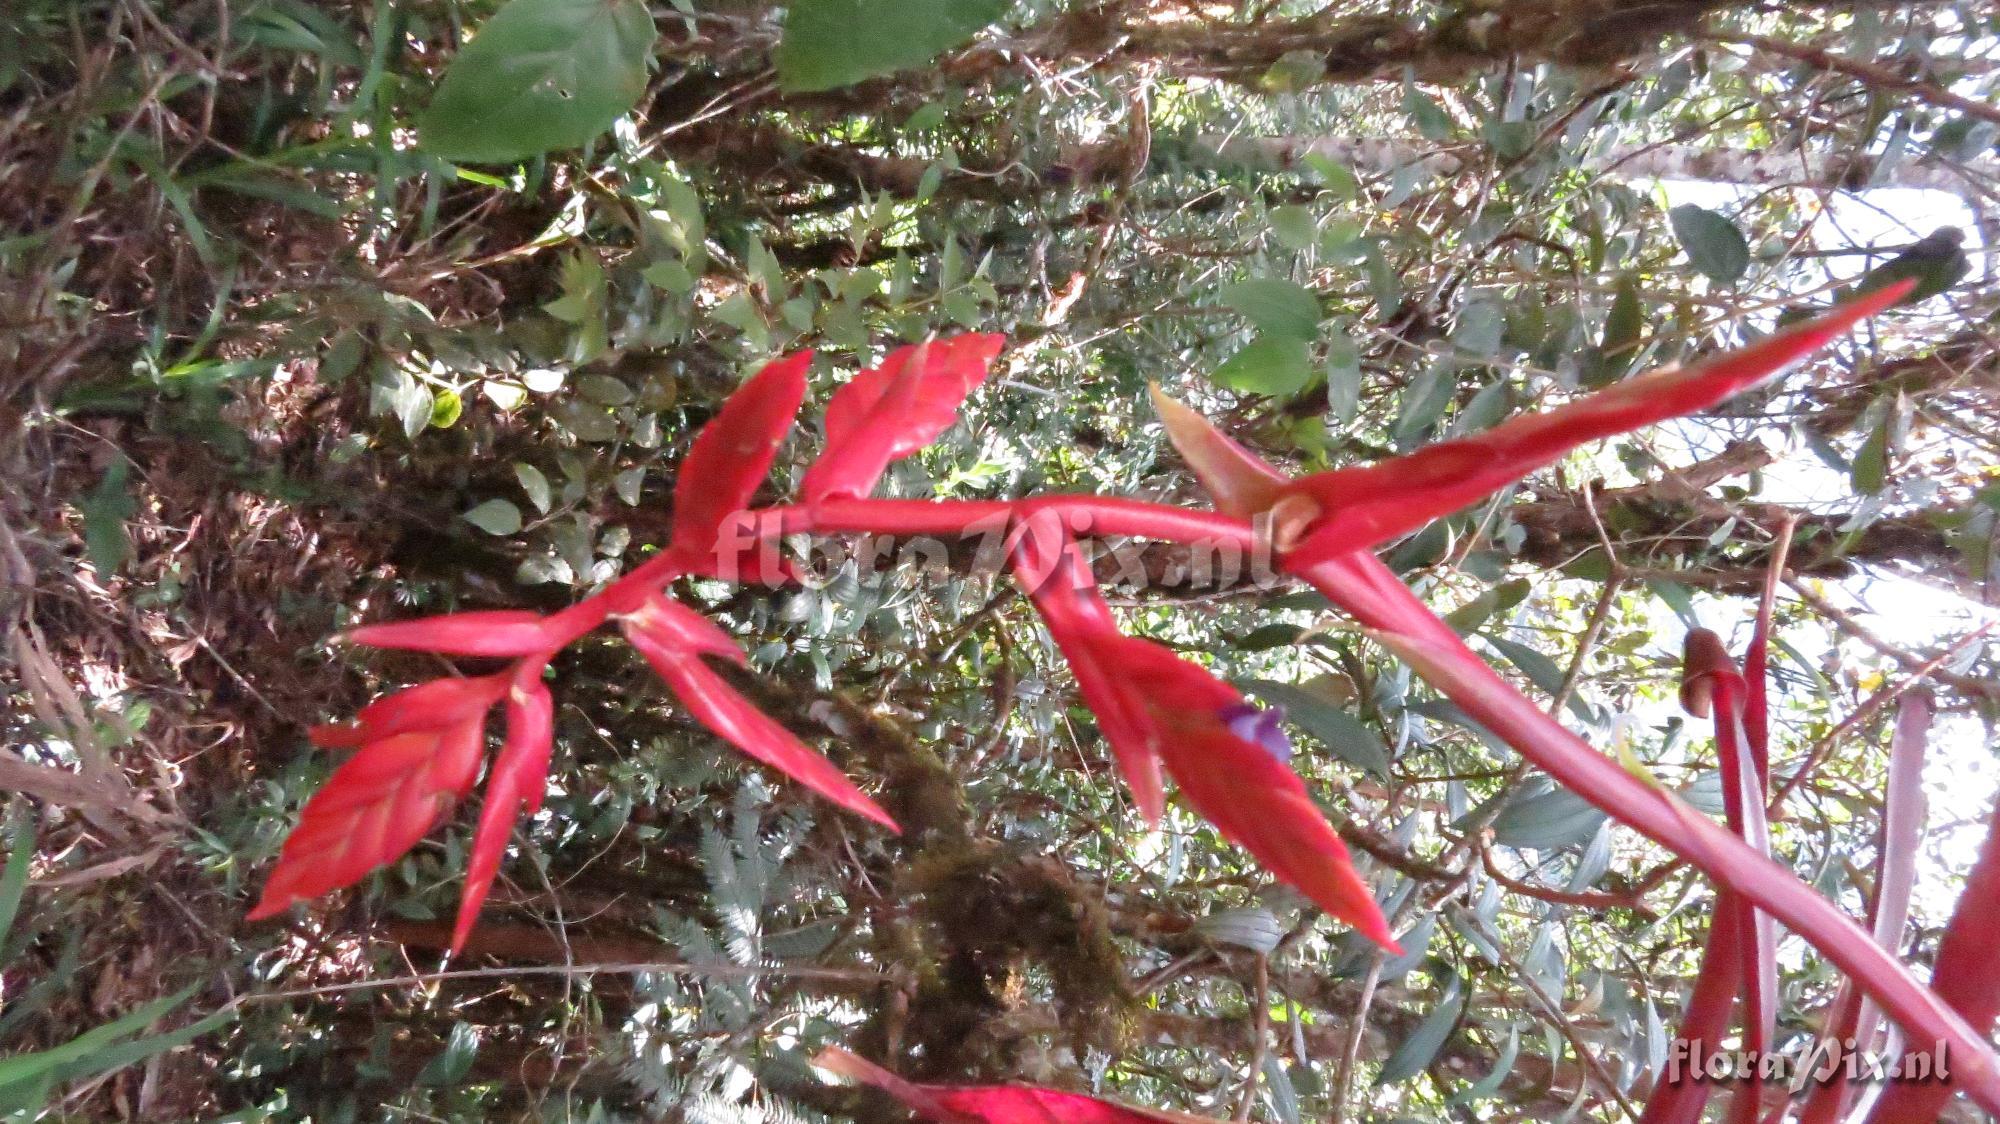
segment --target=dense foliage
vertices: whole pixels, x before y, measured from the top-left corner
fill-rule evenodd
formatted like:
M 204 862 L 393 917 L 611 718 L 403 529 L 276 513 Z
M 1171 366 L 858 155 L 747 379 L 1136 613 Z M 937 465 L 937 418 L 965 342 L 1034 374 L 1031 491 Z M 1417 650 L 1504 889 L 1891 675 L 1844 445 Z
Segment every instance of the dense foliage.
M 1872 1033 L 1880 1013 L 1824 955 L 1679 855 L 1615 823 L 1397 631 L 1404 586 L 1631 784 L 1756 839 L 1986 1031 L 2000 1001 L 1975 928 L 1951 912 L 2000 898 L 2000 854 L 1968 878 L 1993 808 L 1987 731 L 1997 698 L 1983 636 L 2000 488 L 1988 281 L 1999 18 L 1980 4 L 1625 4 L 1608 0 L 1382 6 L 1172 0 L 19 0 L 0 11 L 0 786 L 15 793 L 0 880 L 0 1110 L 28 1119 L 877 1119 L 892 1099 L 810 1068 L 872 1080 L 917 1108 L 962 1086 L 1029 1082 L 1163 1111 L 1286 1120 L 1652 1118 L 1702 1111 L 1683 1088 L 1654 1095 L 1678 1027 L 1767 1024 L 1793 1054 L 1823 1033 Z M 675 610 L 584 635 L 549 656 L 546 679 L 491 674 L 510 637 L 757 505 L 849 495 L 974 502 L 1069 494 L 1273 512 L 1230 440 L 1298 479 L 1339 540 L 1373 544 L 1400 585 L 1347 601 L 1303 566 L 1218 566 L 1173 538 L 1074 528 L 1117 627 L 1087 660 L 1000 541 L 866 519 L 790 539 L 792 579 L 665 570 Z M 1263 756 L 1201 788 L 1168 786 L 1157 829 L 1105 699 L 1118 689 L 1197 705 L 1211 682 L 1283 711 L 1283 732 L 1245 710 L 1234 741 L 1288 748 L 1312 812 L 1336 827 L 1395 942 L 1393 951 L 1318 909 L 1312 869 L 1233 846 L 1266 821 L 1231 817 L 1229 786 L 1263 774 Z M 1782 376 L 1711 411 L 1521 460 L 1520 420 L 1593 392 L 1642 403 L 1663 387 L 1625 381 L 1766 340 L 1854 289 L 1917 279 L 1916 295 Z M 414 741 L 408 729 L 318 732 L 336 747 L 395 743 L 397 836 L 336 863 L 307 809 L 347 751 L 307 743 L 314 726 L 431 680 L 547 724 L 548 793 L 535 752 L 497 738 L 483 796 L 462 804 L 488 748 L 465 718 Z M 734 392 L 797 351 L 806 409 L 781 443 L 704 454 Z M 989 376 L 893 397 L 856 377 L 899 345 L 1006 338 Z M 447 612 L 501 611 L 465 659 L 331 642 Z M 1834 1119 L 1877 1087 L 1797 1092 L 1808 1119 Z M 1395 458 L 1454 439 L 1514 433 L 1450 464 Z M 1892 1086 L 1880 1119 L 1930 1119 L 1916 1086 Z M 1159 644 L 1214 676 L 1163 679 Z M 1748 1112 L 1756 1095 L 1718 1085 L 1716 1113 Z M 1768 825 L 1741 796 L 1769 768 Z

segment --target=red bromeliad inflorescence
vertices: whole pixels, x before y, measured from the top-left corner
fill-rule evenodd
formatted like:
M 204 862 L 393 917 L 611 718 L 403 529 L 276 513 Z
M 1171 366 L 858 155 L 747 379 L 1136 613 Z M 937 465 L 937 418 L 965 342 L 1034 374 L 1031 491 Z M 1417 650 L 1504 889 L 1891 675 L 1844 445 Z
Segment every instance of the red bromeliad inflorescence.
M 1008 562 L 1070 666 L 1146 821 L 1162 817 L 1168 777 L 1188 804 L 1277 876 L 1387 949 L 1396 944 L 1368 885 L 1294 770 L 1279 723 L 1197 662 L 1118 628 L 1077 538 L 1117 535 L 1271 551 L 1282 571 L 1317 588 L 1482 724 L 1570 789 L 1705 871 L 1734 904 L 1718 913 L 1709 955 L 1729 967 L 1705 1001 L 1723 1011 L 1747 990 L 1750 1023 L 1769 1025 L 1769 936 L 1761 931 L 1775 917 L 1814 944 L 1911 1037 L 1951 1048 L 1956 1086 L 2000 1110 L 2000 1060 L 1965 1017 L 1989 1023 L 1998 1008 L 1984 993 L 1939 998 L 1846 914 L 1769 857 L 1760 839 L 1767 753 L 1762 734 L 1761 637 L 1753 649 L 1755 686 L 1722 655 L 1690 679 L 1730 721 L 1723 762 L 1737 780 L 1726 829 L 1579 740 L 1489 668 L 1371 550 L 1486 496 L 1591 441 L 1710 407 L 1790 366 L 1908 293 L 1907 283 L 1854 298 L 1818 318 L 1694 367 L 1647 373 L 1569 404 L 1385 461 L 1289 479 L 1185 407 L 1154 394 L 1169 435 L 1216 501 L 1213 513 L 1108 497 L 1064 496 L 973 502 L 870 498 L 886 467 L 941 435 L 1003 349 L 1000 336 L 967 334 L 900 348 L 838 389 L 825 410 L 825 444 L 792 505 L 752 506 L 804 399 L 810 352 L 779 358 L 748 379 L 692 444 L 676 486 L 675 526 L 668 548 L 595 595 L 555 615 L 485 611 L 355 629 L 347 639 L 366 645 L 516 661 L 495 675 L 440 680 L 392 694 L 363 710 L 355 725 L 315 729 L 319 745 L 359 748 L 306 807 L 252 916 L 263 917 L 348 884 L 404 853 L 471 791 L 484 756 L 486 712 L 504 700 L 506 738 L 489 768 L 453 949 L 463 948 L 518 814 L 539 807 L 549 763 L 551 701 L 542 670 L 561 648 L 612 619 L 698 721 L 743 751 L 846 809 L 895 830 L 892 819 L 832 764 L 742 697 L 707 661 L 744 664 L 742 651 L 724 631 L 664 592 L 680 576 L 783 581 L 763 547 L 785 534 L 958 535 L 1005 527 Z M 917 1087 L 858 1059 L 838 1066 L 942 1120 L 1183 1119 L 1028 1087 Z M 1940 985 L 1994 975 L 1940 961 Z

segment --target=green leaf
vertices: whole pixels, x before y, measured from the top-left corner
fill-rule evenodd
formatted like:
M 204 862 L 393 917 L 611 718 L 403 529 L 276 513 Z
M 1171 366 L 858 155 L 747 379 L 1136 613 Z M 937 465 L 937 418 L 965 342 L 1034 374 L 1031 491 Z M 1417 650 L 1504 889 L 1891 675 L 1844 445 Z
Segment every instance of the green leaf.
M 101 581 L 114 575 L 130 557 L 131 547 L 126 522 L 138 507 L 128 488 L 129 462 L 121 456 L 107 470 L 96 488 L 78 505 L 82 516 L 84 543 L 87 554 Z
M 604 131 L 643 96 L 656 31 L 647 7 L 639 0 L 510 0 L 481 27 L 451 62 L 432 102 L 416 123 L 423 148 L 454 161 L 499 163 L 528 159 L 545 152 L 581 146 Z
M 1644 324 L 1637 275 L 1627 272 L 1619 279 L 1604 327 L 1600 345 L 1589 357 L 1581 379 L 1587 387 L 1601 387 L 1615 381 L 1631 368 L 1638 349 Z
M 1857 286 L 1857 293 L 1871 292 L 1907 278 L 1917 278 L 1917 284 L 1901 303 L 1912 305 L 1950 290 L 1970 272 L 1970 261 L 1963 249 L 1964 234 L 1957 227 L 1942 227 L 1910 246 L 1892 260 L 1866 274 Z
M 1692 204 L 1684 204 L 1669 211 L 1672 229 L 1695 268 L 1719 284 L 1728 284 L 1740 278 L 1748 267 L 1749 249 L 1745 237 L 1730 219 L 1714 211 Z
M 1322 312 L 1319 300 L 1311 291 L 1289 280 L 1277 278 L 1258 278 L 1226 285 L 1221 292 L 1223 303 L 1252 321 L 1262 334 L 1308 342 L 1316 336 Z
M 1344 327 L 1336 327 L 1328 343 L 1324 368 L 1328 399 L 1328 413 L 1333 422 L 1343 424 L 1353 419 L 1358 411 L 1362 378 L 1359 348 Z
M 1309 152 L 1300 161 L 1310 169 L 1328 191 L 1340 200 L 1352 200 L 1359 195 L 1359 181 L 1351 170 L 1323 153 Z
M 874 76 L 923 65 L 941 53 L 963 43 L 1006 13 L 1008 0 L 794 0 L 789 6 L 775 60 L 782 89 L 790 93 L 834 89 Z
M 515 477 L 525 493 L 538 512 L 545 514 L 550 510 L 552 503 L 552 489 L 547 477 L 535 466 L 522 462 L 516 462 L 513 466 Z
M 451 1088 L 461 1083 L 469 1072 L 477 1054 L 478 1038 L 476 1029 L 467 1022 L 461 1021 L 455 1023 L 447 1039 L 444 1049 L 427 1063 L 417 1076 L 416 1083 L 421 1086 Z
M 1504 845 L 1517 848 L 1550 849 L 1579 844 L 1592 840 L 1607 818 L 1604 812 L 1568 789 L 1553 787 L 1538 793 L 1513 797 L 1493 823 L 1495 838 Z
M 1266 702 L 1283 708 L 1287 720 L 1320 742 L 1341 759 L 1381 777 L 1389 776 L 1390 763 L 1383 739 L 1336 704 L 1303 686 L 1259 679 L 1237 680 L 1240 687 Z
M 0 947 L 4 947 L 7 935 L 11 931 L 26 887 L 35 850 L 35 813 L 25 797 L 16 796 L 9 805 L 7 814 L 8 856 L 4 870 L 0 875 Z
M 434 428 L 450 428 L 463 414 L 463 402 L 461 396 L 454 390 L 445 390 L 435 394 L 432 401 L 428 425 Z
M 1383 1064 L 1377 1078 L 1378 1086 L 1400 1083 L 1424 1071 L 1436 1057 L 1457 1025 L 1465 1004 L 1459 1002 L 1463 984 L 1455 973 L 1448 976 L 1438 1002 L 1419 1024 Z
M 1432 366 L 1418 374 L 1401 396 L 1401 411 L 1392 429 L 1392 436 L 1398 450 L 1408 450 L 1418 445 L 1442 417 L 1456 393 L 1456 382 L 1443 368 Z
M 1268 220 L 1272 234 L 1278 243 L 1288 249 L 1301 252 L 1315 246 L 1318 236 L 1316 216 L 1312 210 L 1304 206 L 1292 204 L 1276 207 L 1269 213 Z
M 520 510 L 510 501 L 495 498 L 488 500 L 465 512 L 462 518 L 489 534 L 503 536 L 514 534 L 521 529 L 523 522 Z
M 1260 336 L 1217 368 L 1211 377 L 1217 384 L 1240 392 L 1282 397 L 1296 393 L 1310 380 L 1312 369 L 1308 345 L 1305 340 L 1281 336 Z
M 1453 1095 L 1447 1102 L 1447 1107 L 1492 1098 L 1498 1095 L 1507 1078 L 1511 1076 L 1519 1051 L 1519 1027 L 1510 1027 L 1507 1042 L 1486 1077 Z M 1657 1015 L 1649 1000 L 1647 1008 L 1648 1014 L 1656 1019 Z

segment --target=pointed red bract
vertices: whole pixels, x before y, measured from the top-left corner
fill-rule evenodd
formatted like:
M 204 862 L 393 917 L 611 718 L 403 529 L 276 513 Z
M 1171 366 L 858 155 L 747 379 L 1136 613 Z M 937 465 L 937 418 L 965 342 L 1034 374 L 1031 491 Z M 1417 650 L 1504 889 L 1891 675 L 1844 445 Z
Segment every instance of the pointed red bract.
M 1096 717 L 1145 822 L 1157 825 L 1165 809 L 1159 754 L 1147 735 L 1143 716 L 1130 694 L 1119 686 L 1117 670 L 1102 664 L 1092 640 L 1117 632 L 1117 624 L 1090 574 L 1079 548 L 1053 514 L 1030 518 L 1018 529 L 1012 551 L 1015 578 L 1030 598 L 1076 678 L 1084 702 Z
M 376 648 L 425 651 L 451 655 L 494 657 L 515 657 L 552 650 L 567 642 L 560 619 L 528 611 L 498 610 L 460 613 L 358 627 L 343 634 L 347 642 Z
M 1553 462 L 1579 445 L 1707 408 L 1777 374 L 1815 352 L 1865 318 L 1893 305 L 1910 290 L 1906 283 L 1855 298 L 1812 321 L 1779 332 L 1748 347 L 1684 369 L 1670 368 L 1642 374 L 1553 410 L 1518 415 L 1486 432 L 1436 444 L 1386 461 L 1306 476 L 1290 483 L 1282 494 L 1309 499 L 1320 512 L 1292 553 L 1300 565 L 1378 545 L 1468 505 Z
M 469 718 L 482 715 L 506 692 L 507 674 L 447 678 L 426 682 L 387 695 L 365 706 L 351 723 L 313 726 L 309 735 L 314 744 L 323 748 L 352 748 L 414 730 L 436 730 Z
M 514 675 L 505 706 L 506 736 L 487 777 L 480 817 L 472 840 L 450 952 L 455 956 L 463 950 L 498 871 L 512 827 L 520 815 L 538 810 L 544 797 L 553 744 L 553 704 L 549 690 L 540 678 L 541 664 L 524 664 Z
M 742 751 L 841 806 L 875 821 L 893 831 L 901 830 L 890 815 L 863 793 L 835 766 L 749 702 L 701 660 L 702 655 L 717 656 L 742 665 L 746 660 L 738 645 L 710 621 L 667 598 L 655 596 L 622 621 L 625 634 L 698 721 Z
M 893 351 L 880 366 L 861 372 L 835 393 L 825 412 L 826 449 L 805 474 L 800 491 L 808 503 L 835 497 L 862 497 L 870 494 L 890 462 L 921 449 L 954 423 L 963 400 L 985 377 L 1005 343 L 1004 337 L 991 334 L 967 334 L 906 346 Z
M 1281 496 L 1289 478 L 1213 425 L 1206 417 L 1166 395 L 1157 384 L 1150 385 L 1150 397 L 1171 442 L 1210 495 L 1217 510 L 1246 520 L 1270 509 Z
M 1213 1124 L 1209 1119 L 1176 1112 L 1134 1108 L 1086 1095 L 1023 1085 L 954 1086 L 912 1083 L 840 1047 L 826 1047 L 812 1062 L 828 1072 L 877 1087 L 934 1124 Z
M 806 376 L 814 353 L 806 350 L 771 362 L 746 381 L 698 434 L 682 462 L 676 480 L 673 535 L 670 550 L 696 564 L 714 554 L 718 532 L 726 518 L 746 508 L 769 473 L 781 443 L 791 427 L 806 393 Z
M 1369 886 L 1356 869 L 1348 849 L 1312 799 L 1299 775 L 1265 748 L 1233 733 L 1221 715 L 1244 704 L 1239 692 L 1203 669 L 1150 641 L 1116 636 L 1099 642 L 1100 652 L 1146 704 L 1158 753 L 1183 796 L 1227 838 L 1252 855 L 1270 873 L 1301 891 L 1330 915 L 1350 925 L 1394 955 L 1402 952 Z
M 1276 877 L 1297 888 L 1327 912 L 1392 950 L 1397 947 L 1370 889 L 1354 867 L 1348 850 L 1314 803 L 1297 774 L 1265 748 L 1233 733 L 1224 716 L 1245 707 L 1241 694 L 1213 674 L 1152 642 L 1122 635 L 1097 590 L 1076 543 L 1052 513 L 1029 518 L 1012 545 L 1017 575 L 1076 675 L 1085 701 L 1097 715 L 1143 814 L 1155 822 L 1163 802 L 1159 770 L 1163 763 L 1191 805 Z
M 459 716 L 440 728 L 409 730 L 371 739 L 338 769 L 305 806 L 298 825 L 287 839 L 257 906 L 247 916 L 251 921 L 273 916 L 293 904 L 351 884 L 371 871 L 404 855 L 472 788 L 482 754 L 484 715 Z

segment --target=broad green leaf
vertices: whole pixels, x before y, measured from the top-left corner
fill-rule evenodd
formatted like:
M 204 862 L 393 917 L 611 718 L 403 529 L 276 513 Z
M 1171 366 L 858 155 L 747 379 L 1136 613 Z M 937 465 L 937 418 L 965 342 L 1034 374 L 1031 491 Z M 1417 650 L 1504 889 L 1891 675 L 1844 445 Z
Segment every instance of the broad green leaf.
M 1263 335 L 1310 342 L 1316 335 L 1322 312 L 1318 297 L 1297 283 L 1282 278 L 1258 278 L 1226 285 L 1221 292 L 1223 303 L 1251 320 Z
M 1443 367 L 1433 366 L 1418 374 L 1401 396 L 1401 411 L 1392 429 L 1392 436 L 1398 451 L 1406 451 L 1417 446 L 1439 421 L 1452 401 L 1456 390 L 1456 381 Z
M 1585 386 L 1593 387 L 1607 385 L 1622 376 L 1632 365 L 1638 350 L 1644 325 L 1637 276 L 1628 272 L 1620 278 L 1604 327 L 1600 344 L 1589 356 L 1581 378 Z
M 874 76 L 923 65 L 945 51 L 960 45 L 1006 13 L 1008 0 L 791 0 L 775 59 L 781 87 L 790 93 L 836 89 Z
M 519 509 L 509 501 L 497 498 L 488 500 L 465 512 L 461 518 L 492 535 L 503 536 L 514 534 L 522 528 L 523 520 Z
M 1419 920 L 1396 938 L 1404 950 L 1400 956 L 1390 956 L 1383 960 L 1379 978 L 1382 984 L 1395 983 L 1423 964 L 1428 954 L 1428 948 L 1436 932 L 1437 912 L 1429 912 L 1422 915 Z M 1394 908 L 1385 905 L 1385 911 L 1393 915 Z
M 1519 1054 L 1519 1027 L 1510 1027 L 1507 1042 L 1487 1075 L 1477 1082 L 1455 1093 L 1447 1102 L 1447 1107 L 1492 1098 L 1499 1093 L 1507 1078 L 1512 1075 L 1514 1064 Z M 1648 1013 L 1657 1017 L 1649 1001 Z
M 604 131 L 643 96 L 656 31 L 647 7 L 638 0 L 512 0 L 487 20 L 451 62 L 427 110 L 417 120 L 421 145 L 430 152 L 454 161 L 496 163 L 524 160 L 549 151 L 581 146 Z
M 7 936 L 11 930 L 26 887 L 35 850 L 36 827 L 34 810 L 25 797 L 16 796 L 9 805 L 6 819 L 9 851 L 4 870 L 0 875 L 0 947 L 4 947 Z
M 1743 234 L 1730 219 L 1714 211 L 1692 204 L 1684 204 L 1669 211 L 1672 229 L 1695 268 L 1719 284 L 1732 283 L 1743 275 L 1749 263 L 1749 247 Z
M 552 490 L 547 477 L 535 466 L 522 462 L 516 462 L 512 467 L 518 482 L 538 512 L 545 514 L 550 510 L 552 503 Z
M 436 393 L 432 401 L 429 422 L 429 427 L 442 429 L 449 428 L 457 422 L 463 413 L 463 399 L 457 392 L 452 390 L 445 390 Z
M 442 1052 L 430 1060 L 416 1077 L 416 1084 L 427 1087 L 452 1088 L 461 1083 L 470 1070 L 478 1050 L 478 1032 L 472 1025 L 462 1020 L 454 1024 Z
M 1881 492 L 1887 483 L 1889 462 L 1901 445 L 1909 411 L 1907 398 L 1899 393 L 1892 398 L 1878 399 L 1868 412 L 1874 419 L 1875 423 L 1852 461 L 1850 477 L 1856 493 L 1871 495 Z
M 1304 206 L 1292 204 L 1276 207 L 1270 213 L 1268 219 L 1272 234 L 1279 244 L 1294 251 L 1304 251 L 1314 246 L 1318 238 L 1317 221 L 1314 211 Z
M 1260 336 L 1217 368 L 1211 377 L 1217 384 L 1236 391 L 1279 397 L 1288 396 L 1302 389 L 1311 377 L 1312 369 L 1308 343 L 1302 339 L 1280 336 Z
M 107 470 L 97 486 L 78 506 L 82 516 L 85 550 L 100 580 L 108 579 L 118 571 L 130 557 L 131 545 L 126 523 L 138 508 L 128 486 L 130 463 L 121 455 Z
M 1351 200 L 1359 194 L 1359 181 L 1352 171 L 1344 165 L 1321 153 L 1313 152 L 1305 155 L 1300 161 L 1310 169 L 1328 191 L 1340 200 Z

